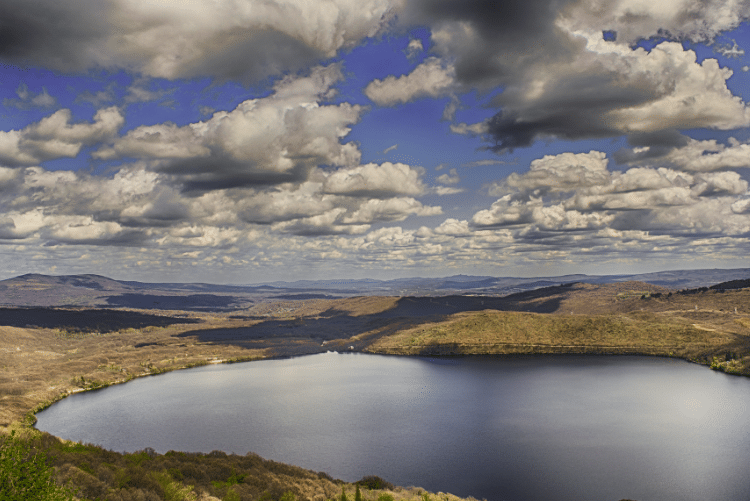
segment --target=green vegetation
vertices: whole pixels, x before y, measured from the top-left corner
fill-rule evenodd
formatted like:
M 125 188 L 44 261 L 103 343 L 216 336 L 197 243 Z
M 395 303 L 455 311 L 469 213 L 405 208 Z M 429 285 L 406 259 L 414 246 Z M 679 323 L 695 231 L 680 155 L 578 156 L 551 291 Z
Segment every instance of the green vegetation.
M 94 445 L 66 442 L 51 435 L 33 430 L 25 430 L 20 434 L 15 431 L 0 442 L 0 501 L 71 501 L 75 499 L 90 501 L 292 501 L 360 500 L 425 501 L 422 490 L 397 488 L 376 477 L 367 477 L 358 483 L 352 484 L 333 479 L 325 473 L 317 473 L 297 467 L 263 459 L 252 453 L 242 456 L 215 451 L 209 454 L 177 452 L 159 454 L 148 448 L 134 453 L 120 454 Z M 440 494 L 438 500 L 461 501 L 456 496 Z M 373 485 L 373 478 L 380 487 L 391 489 L 369 489 L 366 485 Z M 77 488 L 75 495 L 69 488 L 59 485 L 71 485 Z M 8 498 L 5 493 L 15 493 Z
M 0 493 L 2 501 L 72 501 L 75 494 L 73 490 L 66 487 L 62 487 L 55 483 L 53 469 L 48 463 L 46 455 L 42 452 L 31 448 L 27 442 L 20 438 L 15 430 L 9 435 L 0 440 Z

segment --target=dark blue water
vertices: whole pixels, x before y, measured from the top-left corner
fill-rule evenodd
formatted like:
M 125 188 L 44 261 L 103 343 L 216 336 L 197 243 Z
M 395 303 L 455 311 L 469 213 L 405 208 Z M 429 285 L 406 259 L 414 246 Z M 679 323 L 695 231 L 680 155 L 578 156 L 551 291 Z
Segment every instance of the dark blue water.
M 393 483 L 497 501 L 598 501 L 628 498 L 643 501 L 750 500 L 750 408 L 750 380 L 710 371 L 706 368 L 676 360 L 642 357 L 540 356 L 428 359 L 330 353 L 290 359 L 204 367 L 142 379 L 98 391 L 73 395 L 38 414 L 38 428 L 64 438 L 95 443 L 116 451 L 135 451 L 149 446 L 157 450 L 255 452 L 266 458 L 294 464 L 349 481 L 376 474 Z

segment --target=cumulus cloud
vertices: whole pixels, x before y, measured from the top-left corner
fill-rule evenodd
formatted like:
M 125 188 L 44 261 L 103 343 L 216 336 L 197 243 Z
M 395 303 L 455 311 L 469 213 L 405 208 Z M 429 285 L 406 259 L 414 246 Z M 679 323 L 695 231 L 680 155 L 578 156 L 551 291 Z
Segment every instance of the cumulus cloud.
M 597 23 L 605 29 L 611 30 L 617 33 L 617 40 L 633 44 L 640 39 L 658 35 L 664 35 L 696 42 L 710 43 L 722 32 L 735 28 L 750 15 L 750 6 L 744 0 L 709 0 L 698 2 L 687 0 L 680 0 L 669 2 L 645 2 L 637 0 L 593 0 L 572 3 L 566 16 L 579 28 L 593 26 Z
M 311 169 L 319 165 L 347 166 L 359 164 L 360 152 L 355 143 L 342 144 L 341 139 L 349 133 L 350 125 L 357 122 L 362 111 L 360 107 L 346 103 L 327 105 L 322 103 L 331 93 L 331 86 L 342 78 L 339 65 L 330 65 L 324 68 L 316 67 L 305 77 L 288 76 L 277 83 L 271 96 L 243 101 L 232 111 L 214 113 L 210 119 L 180 127 L 169 123 L 138 127 L 93 153 L 94 158 L 106 160 L 125 157 L 148 159 L 163 159 L 153 168 L 174 176 L 186 191 L 202 192 L 211 190 L 305 181 Z
M 124 123 L 124 118 L 117 107 L 112 107 L 98 110 L 92 123 L 71 123 L 72 113 L 67 109 L 61 109 L 49 116 L 20 130 L 0 131 L 0 161 L 10 165 L 31 165 L 46 160 L 64 157 L 76 157 L 83 146 L 93 145 L 106 140 L 115 135 Z
M 460 182 L 460 178 L 458 175 L 457 170 L 454 168 L 450 169 L 449 173 L 440 175 L 436 179 L 436 181 L 442 184 L 447 184 L 451 185 L 456 184 Z
M 343 219 L 343 222 L 348 224 L 357 223 L 365 223 L 369 224 L 378 221 L 403 221 L 410 215 L 427 216 L 438 215 L 442 213 L 441 207 L 435 207 L 425 206 L 415 199 L 408 197 L 401 197 L 399 198 L 392 198 L 383 200 L 379 199 L 372 199 L 367 201 L 363 204 L 350 216 Z
M 750 227 L 750 221 L 742 220 L 749 183 L 736 172 L 726 171 L 691 174 L 667 168 L 635 167 L 623 172 L 608 170 L 606 155 L 593 151 L 585 154 L 566 153 L 549 156 L 533 161 L 530 170 L 523 174 L 514 173 L 490 187 L 489 193 L 500 197 L 490 208 L 478 211 L 471 219 L 473 228 L 515 228 L 517 238 L 531 240 L 550 237 L 549 231 L 557 233 L 603 230 L 609 228 L 621 231 L 645 231 L 673 236 L 692 234 L 740 234 Z
M 275 224 L 271 227 L 276 231 L 284 233 L 290 233 L 303 236 L 318 236 L 342 234 L 361 234 L 366 232 L 369 228 L 369 224 L 337 224 L 341 217 L 347 210 L 343 208 L 335 208 L 318 215 Z
M 529 71 L 523 85 L 511 86 L 495 100 L 497 104 L 504 106 L 504 110 L 486 122 L 488 139 L 496 142 L 492 149 L 502 151 L 530 145 L 538 139 L 554 137 L 572 139 L 587 137 L 604 137 L 625 134 L 644 134 L 702 127 L 706 128 L 729 129 L 747 126 L 750 122 L 750 112 L 744 102 L 727 88 L 726 81 L 733 73 L 727 68 L 721 68 L 715 59 L 707 59 L 697 64 L 695 53 L 674 42 L 662 42 L 649 51 L 603 40 L 600 35 L 580 32 L 574 35 L 586 40 L 586 48 L 579 53 L 576 61 L 568 65 L 550 64 L 537 68 L 536 74 Z
M 268 224 L 274 222 L 289 221 L 314 216 L 319 216 L 334 209 L 336 205 L 334 196 L 326 195 L 321 193 L 321 184 L 314 182 L 305 182 L 296 188 L 286 189 L 279 187 L 268 191 L 255 193 L 251 196 L 245 197 L 238 204 L 239 217 L 243 220 L 251 223 Z
M 607 183 L 610 179 L 610 174 L 607 170 L 607 160 L 605 152 L 592 151 L 584 154 L 564 153 L 557 155 L 548 155 L 531 162 L 530 169 L 526 174 L 520 174 L 514 173 L 507 177 L 502 185 L 496 185 L 489 190 L 490 195 L 506 192 L 510 189 L 538 197 L 551 192 L 563 192 L 589 186 L 598 186 Z
M 465 236 L 470 234 L 471 232 L 468 221 L 464 220 L 458 220 L 454 218 L 449 218 L 434 229 L 434 232 L 441 235 L 460 236 Z
M 396 77 L 392 75 L 382 80 L 377 79 L 369 83 L 364 90 L 366 96 L 380 106 L 391 106 L 424 97 L 437 97 L 450 93 L 454 86 L 454 70 L 451 65 L 447 65 L 438 58 L 432 57 L 426 60 L 407 75 Z
M 400 163 L 385 162 L 381 164 L 371 163 L 347 169 L 338 170 L 327 177 L 323 186 L 323 192 L 332 194 L 386 198 L 396 195 L 420 195 L 426 190 L 420 178 L 422 170 Z
M 0 32 L 5 34 L 0 45 L 0 58 L 16 63 L 29 62 L 62 71 L 74 71 L 92 67 L 127 68 L 148 76 L 170 78 L 201 76 L 253 80 L 298 70 L 378 32 L 389 20 L 400 2 L 383 0 L 328 0 L 324 3 L 295 0 L 279 0 L 264 2 L 239 2 L 235 0 L 219 0 L 208 8 L 204 1 L 154 2 L 143 0 L 77 0 L 63 3 L 46 0 L 9 0 L 0 5 Z
M 706 172 L 719 170 L 750 167 L 750 144 L 742 143 L 731 137 L 727 146 L 714 140 L 707 140 L 703 141 L 690 139 L 687 145 L 681 148 L 674 149 L 662 159 L 679 169 L 694 172 Z
M 314 168 L 308 181 L 267 186 L 242 187 L 231 190 L 208 191 L 198 195 L 185 193 L 175 186 L 171 174 L 153 171 L 148 161 L 121 166 L 119 171 L 108 177 L 73 171 L 48 171 L 41 167 L 15 168 L 0 168 L 0 240 L 29 241 L 51 245 L 124 246 L 204 247 L 234 245 L 245 235 L 295 235 L 309 237 L 325 235 L 352 235 L 365 233 L 373 224 L 402 221 L 412 216 L 431 216 L 443 213 L 439 206 L 428 206 L 407 194 L 421 194 L 425 189 L 420 179 L 421 171 L 402 164 L 367 165 L 333 171 L 323 168 Z M 325 192 L 326 185 L 338 193 Z
M 502 110 L 489 120 L 475 124 L 455 124 L 450 127 L 456 133 L 482 135 L 497 152 L 529 146 L 539 139 L 559 138 L 568 139 L 593 138 L 700 127 L 727 129 L 748 126 L 750 116 L 744 103 L 727 89 L 726 82 L 732 72 L 710 59 L 697 63 L 694 53 L 678 43 L 667 41 L 648 51 L 633 46 L 639 41 L 658 36 L 673 40 L 712 41 L 717 34 L 737 26 L 750 10 L 746 2 L 710 0 L 699 2 L 686 1 L 649 4 L 635 0 L 570 0 L 559 2 L 540 0 L 487 3 L 480 1 L 463 2 L 460 6 L 446 0 L 418 0 L 409 3 L 400 18 L 404 23 L 431 25 L 433 48 L 442 58 L 451 58 L 456 84 L 488 90 L 500 87 L 504 89 L 492 102 Z M 604 40 L 603 29 L 617 34 L 614 40 Z

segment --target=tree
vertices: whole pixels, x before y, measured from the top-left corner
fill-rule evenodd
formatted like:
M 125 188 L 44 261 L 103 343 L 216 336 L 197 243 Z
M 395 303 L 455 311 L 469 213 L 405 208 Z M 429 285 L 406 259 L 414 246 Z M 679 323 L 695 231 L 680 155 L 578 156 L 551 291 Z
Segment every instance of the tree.
M 359 484 L 356 484 L 355 499 L 355 501 L 363 501 L 362 498 L 362 496 L 360 490 Z
M 17 436 L 14 430 L 10 435 L 4 438 L 0 444 L 0 491 L 3 501 L 74 501 L 74 492 L 66 487 L 61 487 L 56 484 L 53 477 L 54 470 L 47 462 L 46 455 L 38 451 L 32 451 L 29 445 Z

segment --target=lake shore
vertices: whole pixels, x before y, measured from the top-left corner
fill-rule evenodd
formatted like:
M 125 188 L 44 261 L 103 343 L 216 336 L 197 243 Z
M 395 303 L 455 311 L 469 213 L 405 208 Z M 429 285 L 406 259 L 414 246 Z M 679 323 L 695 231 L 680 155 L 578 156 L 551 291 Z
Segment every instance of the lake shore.
M 34 413 L 71 394 L 122 383 L 138 378 L 201 365 L 297 356 L 330 351 L 416 356 L 544 354 L 648 355 L 679 358 L 732 374 L 750 376 L 750 315 L 746 312 L 735 313 L 708 302 L 700 308 L 682 306 L 676 301 L 648 301 L 630 297 L 618 302 L 616 313 L 572 314 L 485 310 L 427 314 L 420 316 L 405 315 L 425 301 L 435 305 L 435 299 L 370 297 L 331 301 L 301 302 L 297 309 L 291 308 L 281 317 L 247 321 L 219 315 L 194 314 L 190 323 L 175 322 L 157 326 L 100 331 L 0 326 L 0 409 L 0 425 L 4 430 L 29 428 L 35 421 Z M 744 292 L 731 300 L 746 299 Z M 641 311 L 644 304 L 653 311 Z

